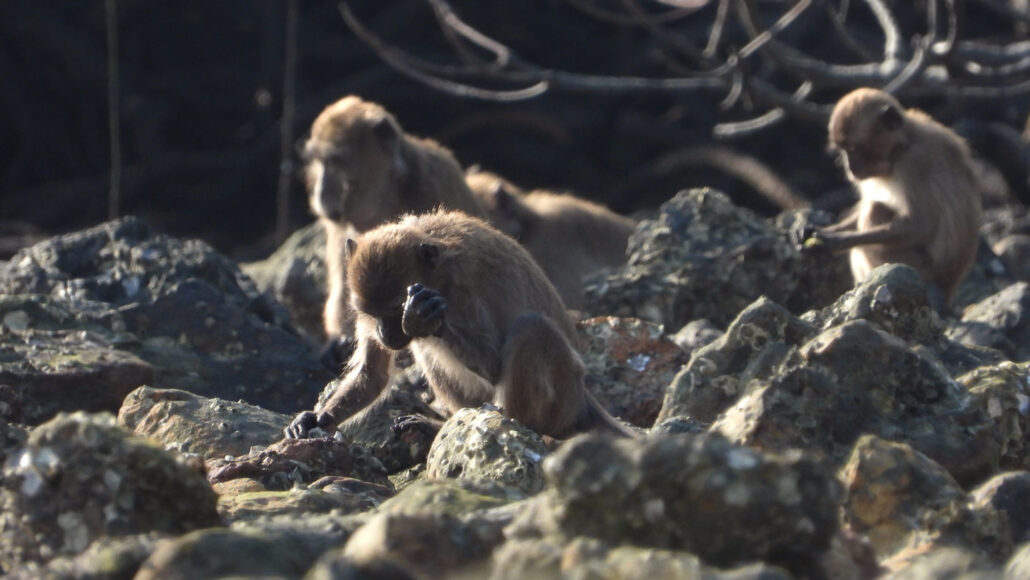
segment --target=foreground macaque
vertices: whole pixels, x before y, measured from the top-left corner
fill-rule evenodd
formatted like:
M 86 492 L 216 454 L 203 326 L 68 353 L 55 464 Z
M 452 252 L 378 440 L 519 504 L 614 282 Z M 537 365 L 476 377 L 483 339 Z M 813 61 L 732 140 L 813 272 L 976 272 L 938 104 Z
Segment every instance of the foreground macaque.
M 491 402 L 501 407 L 504 413 L 542 434 L 562 438 L 579 431 L 598 428 L 616 433 L 627 432 L 597 404 L 584 387 L 585 368 L 575 348 L 575 331 L 558 294 L 526 251 L 516 242 L 477 219 L 461 213 L 443 211 L 417 216 L 408 216 L 368 232 L 348 244 L 347 273 L 351 304 L 357 314 L 357 342 L 344 381 L 320 409 L 300 414 L 285 431 L 288 437 L 305 437 L 315 426 L 330 431 L 345 419 L 370 404 L 386 387 L 394 351 L 409 346 L 438 400 L 450 411 Z
M 864 88 L 849 93 L 837 103 L 829 123 L 830 145 L 841 152 L 849 178 L 857 187 L 860 197 L 857 208 L 841 222 L 815 232 L 815 244 L 830 250 L 850 249 L 850 265 L 856 283 L 866 278 L 872 269 L 884 263 L 904 263 L 916 269 L 931 286 L 934 301 L 939 309 L 946 308 L 975 259 L 981 215 L 980 190 L 968 148 L 961 138 L 920 111 L 903 109 L 895 98 L 879 90 Z
M 500 230 L 518 240 L 530 253 L 557 289 L 567 307 L 573 309 L 581 309 L 583 304 L 583 277 L 606 267 L 616 267 L 626 262 L 627 241 L 637 225 L 633 219 L 617 214 L 598 204 L 569 195 L 539 191 L 525 192 L 497 175 L 488 172 L 472 171 L 467 174 L 466 178 L 471 189 L 480 199 L 486 210 L 488 221 Z
M 352 333 L 354 315 L 347 306 L 344 264 L 345 240 L 356 232 L 362 232 L 409 212 L 424 212 L 442 206 L 463 211 L 472 215 L 482 215 L 483 210 L 478 200 L 468 189 L 461 168 L 450 152 L 432 140 L 417 138 L 406 134 L 393 116 L 378 104 L 367 102 L 355 96 L 347 96 L 330 105 L 315 119 L 302 153 L 306 162 L 305 173 L 311 209 L 318 216 L 326 231 L 327 242 L 328 296 L 324 313 L 325 332 L 330 341 L 325 355 L 332 362 L 334 342 Z

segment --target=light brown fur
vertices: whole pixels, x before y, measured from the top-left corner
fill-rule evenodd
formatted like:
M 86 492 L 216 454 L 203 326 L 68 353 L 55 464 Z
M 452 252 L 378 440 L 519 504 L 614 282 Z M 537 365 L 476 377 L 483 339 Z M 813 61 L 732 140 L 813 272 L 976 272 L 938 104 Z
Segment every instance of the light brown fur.
M 945 304 L 950 303 L 956 289 L 968 272 L 976 256 L 981 215 L 980 190 L 967 145 L 954 132 L 916 109 L 904 110 L 892 96 L 876 89 L 858 89 L 843 97 L 836 105 L 829 123 L 830 145 L 841 152 L 849 178 L 859 190 L 860 200 L 855 212 L 840 222 L 816 233 L 831 250 L 850 248 L 852 272 L 857 282 L 865 278 L 871 269 L 885 263 L 902 263 L 913 267 L 929 282 L 939 287 Z
M 492 173 L 472 170 L 466 177 L 470 188 L 480 199 L 486 210 L 487 219 L 500 230 L 516 239 L 526 248 L 558 290 L 567 307 L 579 310 L 583 305 L 583 277 L 606 267 L 616 267 L 626 262 L 626 244 L 636 225 L 633 219 L 617 214 L 603 206 L 574 196 L 538 190 L 526 193 L 513 184 Z
M 407 135 L 393 116 L 381 106 L 352 95 L 343 98 L 325 108 L 312 124 L 310 136 L 302 149 L 306 162 L 305 173 L 311 207 L 325 228 L 327 240 L 328 297 L 324 313 L 325 331 L 330 339 L 351 334 L 354 317 L 346 304 L 345 253 L 344 241 L 356 231 L 362 232 L 409 212 L 425 212 L 441 206 L 463 211 L 471 215 L 483 215 L 483 208 L 465 184 L 463 172 L 451 152 L 434 141 Z
M 585 368 L 574 346 L 577 336 L 559 295 L 530 256 L 518 243 L 481 221 L 458 212 L 440 212 L 408 217 L 366 233 L 353 243 L 347 267 L 352 308 L 357 312 L 357 347 L 342 385 L 315 414 L 305 413 L 298 417 L 287 431 L 290 436 L 305 436 L 316 415 L 319 426 L 330 428 L 372 402 L 383 390 L 394 351 L 408 345 L 437 397 L 449 411 L 490 402 L 499 405 L 506 414 L 541 433 L 559 438 L 593 427 L 624 434 L 624 429 L 601 409 L 584 387 Z

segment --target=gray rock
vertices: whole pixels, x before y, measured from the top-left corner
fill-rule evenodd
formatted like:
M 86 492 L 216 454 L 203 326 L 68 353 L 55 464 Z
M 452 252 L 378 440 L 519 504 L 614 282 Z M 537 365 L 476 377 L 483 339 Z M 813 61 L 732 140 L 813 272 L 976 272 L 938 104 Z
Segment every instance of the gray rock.
M 828 466 L 794 452 L 775 455 L 737 446 L 719 436 L 682 434 L 644 439 L 612 439 L 583 434 L 567 442 L 544 462 L 549 488 L 534 498 L 507 531 L 510 538 L 520 540 L 555 536 L 566 541 L 577 536 L 591 537 L 610 544 L 678 550 L 697 554 L 707 563 L 721 566 L 736 565 L 758 560 L 777 562 L 795 571 L 809 570 L 826 550 L 837 529 L 837 509 L 842 491 Z
M 312 345 L 321 346 L 325 339 L 322 314 L 327 295 L 327 287 L 325 258 L 326 240 L 324 230 L 320 223 L 315 222 L 295 232 L 270 256 L 264 260 L 241 265 L 241 270 L 253 279 L 258 289 L 274 298 L 286 308 L 295 326 Z
M 160 442 L 166 447 L 182 452 L 199 453 L 205 460 L 249 454 L 252 447 L 269 445 L 281 439 L 283 426 L 289 423 L 289 416 L 273 412 L 245 403 L 205 398 L 182 390 L 141 387 L 125 397 L 118 415 L 118 423 L 138 435 Z
M 1001 580 L 1001 573 L 998 568 L 980 554 L 960 548 L 950 547 L 945 547 L 915 557 L 901 568 L 889 576 L 889 580 L 938 580 L 942 579 L 959 580 Z
M 1021 471 L 1019 472 L 1009 472 L 997 475 L 970 492 L 972 505 L 979 508 L 989 507 L 1006 514 L 1012 543 L 1017 545 L 1030 540 L 1030 511 L 1026 510 L 1030 502 L 1030 472 Z
M 1030 543 L 1024 543 L 1016 550 L 1005 566 L 1003 580 L 1023 580 L 1030 577 Z
M 1030 235 L 1024 234 L 1015 234 L 1004 237 L 992 246 L 993 251 L 997 254 L 1004 266 L 1008 276 L 1019 281 L 1030 282 Z
M 166 536 L 155 534 L 136 535 L 113 537 L 102 537 L 93 542 L 84 552 L 74 556 L 56 557 L 44 566 L 30 564 L 8 572 L 4 577 L 10 580 L 38 580 L 42 578 L 53 580 L 74 580 L 87 578 L 98 580 L 128 580 L 134 577 L 142 564 L 147 559 L 160 543 L 170 541 Z
M 338 428 L 339 432 L 356 445 L 361 446 L 382 462 L 387 472 L 393 474 L 424 462 L 436 434 L 434 430 L 418 429 L 394 430 L 393 425 L 397 419 L 404 416 L 419 416 L 442 421 L 442 417 L 422 398 L 431 399 L 432 395 L 416 369 L 409 367 L 409 372 L 396 378 L 383 394 L 365 409 L 340 424 Z M 326 387 L 324 394 L 328 394 L 343 381 L 335 380 Z
M 763 297 L 758 299 L 739 314 L 719 339 L 695 352 L 688 363 L 674 378 L 667 388 L 658 422 L 677 416 L 688 416 L 706 423 L 714 421 L 717 416 L 744 394 L 747 385 L 752 379 L 767 376 L 779 365 L 804 341 L 816 333 L 814 327 L 798 319 L 778 305 Z
M 1026 363 L 1004 363 L 982 367 L 960 376 L 957 381 L 966 387 L 971 396 L 970 407 L 979 408 L 982 416 L 989 417 L 992 440 L 982 443 L 986 447 L 999 448 L 999 457 L 994 463 L 997 470 L 1030 470 L 1030 449 L 1027 445 L 1026 433 L 1030 432 L 1030 369 Z M 971 429 L 972 434 L 980 431 Z
M 867 535 L 881 560 L 889 558 L 903 559 L 946 545 L 962 546 L 990 556 L 998 563 L 1007 556 L 1012 546 L 1005 516 L 989 505 L 969 505 L 969 499 L 961 487 L 947 471 L 927 457 L 905 444 L 888 442 L 873 436 L 864 436 L 859 439 L 847 464 L 842 468 L 839 477 L 847 489 L 843 509 L 843 521 L 853 532 Z
M 4 469 L 0 497 L 2 512 L 0 519 L 0 564 L 5 568 L 29 561 L 44 562 L 54 557 L 79 554 L 98 538 L 154 532 L 176 534 L 221 523 L 215 509 L 216 497 L 198 468 L 188 466 L 172 455 L 116 426 L 112 416 L 77 413 L 70 415 L 63 414 L 33 430 L 25 446 Z
M 723 335 L 723 331 L 718 328 L 706 319 L 698 319 L 688 323 L 678 330 L 671 338 L 677 344 L 687 353 L 692 354 L 701 348 L 717 340 Z
M 698 557 L 687 552 L 630 546 L 610 546 L 596 539 L 577 537 L 563 546 L 540 540 L 526 540 L 505 543 L 495 554 L 491 580 L 519 580 L 523 578 L 558 580 L 565 578 L 606 578 L 622 580 L 792 580 L 792 576 L 781 568 L 764 564 L 752 564 L 733 569 L 722 570 L 705 565 Z
M 316 392 L 331 378 L 318 361 L 314 352 L 290 327 L 285 309 L 260 294 L 252 282 L 231 261 L 197 240 L 179 240 L 154 233 L 140 219 L 124 218 L 84 231 L 57 237 L 21 251 L 0 268 L 0 294 L 32 294 L 48 296 L 58 312 L 88 311 L 90 325 L 99 326 L 110 343 L 139 357 L 154 369 L 153 386 L 181 388 L 198 394 L 233 400 L 241 398 L 272 410 L 289 412 L 312 407 Z M 35 321 L 8 311 L 4 316 L 7 325 L 31 328 Z
M 865 281 L 843 295 L 832 304 L 822 310 L 806 313 L 805 320 L 821 328 L 825 329 L 855 320 L 865 320 L 882 330 L 906 341 L 923 344 L 932 343 L 939 340 L 943 332 L 942 322 L 930 303 L 926 284 L 915 270 L 902 264 L 887 264 L 874 269 Z
M 510 418 L 503 415 L 495 408 L 485 406 L 479 409 L 461 409 L 445 423 L 439 432 L 428 454 L 426 476 L 430 478 L 453 478 L 476 482 L 489 482 L 511 487 L 529 495 L 539 492 L 544 486 L 541 462 L 549 451 L 539 435 Z
M 724 194 L 707 189 L 697 189 L 679 193 L 662 205 L 657 219 L 642 223 L 631 237 L 627 249 L 628 263 L 613 274 L 586 286 L 586 311 L 592 314 L 642 318 L 677 329 L 691 320 L 706 318 L 719 326 L 727 324 L 746 306 L 763 294 L 778 302 L 784 302 L 797 288 L 802 259 L 786 234 L 747 210 L 734 206 Z
M 906 441 L 939 462 L 962 481 L 973 481 L 988 475 L 1000 456 L 1001 448 L 996 441 L 994 423 L 978 405 L 971 405 L 965 390 L 938 363 L 862 319 L 830 329 L 811 339 L 798 350 L 798 359 L 765 380 L 756 380 L 745 395 L 712 426 L 738 443 L 776 450 L 787 446 L 816 449 L 838 460 L 844 456 L 861 433 L 874 433 L 886 438 Z
M 327 438 L 315 439 L 284 439 L 264 449 L 256 449 L 249 454 L 237 457 L 218 458 L 206 461 L 211 483 L 221 483 L 240 478 L 256 479 L 266 490 L 283 491 L 290 489 L 297 483 L 311 483 L 324 476 L 344 476 L 390 487 L 383 465 L 364 449 L 348 442 Z
M 596 317 L 577 323 L 583 359 L 587 367 L 586 386 L 591 393 L 609 413 L 639 427 L 650 427 L 659 413 L 666 385 L 688 360 L 687 354 L 674 342 L 663 335 L 662 327 L 654 323 L 632 318 Z
M 286 491 L 257 491 L 235 495 L 223 494 L 219 496 L 218 511 L 225 521 L 233 523 L 264 518 L 269 516 L 288 515 L 297 518 L 303 518 L 309 515 L 333 511 L 338 514 L 362 513 L 373 509 L 395 494 L 391 486 L 379 485 L 339 476 L 327 476 L 316 481 L 306 488 L 297 488 Z
M 950 338 L 964 344 L 988 347 L 1000 350 L 1013 360 L 1020 361 L 1030 361 L 1030 285 L 1026 282 L 1018 282 L 987 298 L 967 308 L 964 312 L 960 322 L 949 328 L 948 334 Z
M 200 578 L 245 577 L 280 578 L 298 578 L 306 572 L 322 553 L 333 547 L 339 541 L 331 536 L 320 536 L 316 534 L 251 529 L 243 530 L 217 528 L 191 532 L 161 546 L 142 564 L 135 580 L 192 580 Z

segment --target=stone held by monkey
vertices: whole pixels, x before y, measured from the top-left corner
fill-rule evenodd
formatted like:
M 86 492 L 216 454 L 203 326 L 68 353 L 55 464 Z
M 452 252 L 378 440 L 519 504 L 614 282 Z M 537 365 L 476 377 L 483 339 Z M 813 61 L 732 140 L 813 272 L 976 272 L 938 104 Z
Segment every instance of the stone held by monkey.
M 311 208 L 325 228 L 328 294 L 323 317 L 327 343 L 322 359 L 329 365 L 335 366 L 345 361 L 351 345 L 347 339 L 353 332 L 354 314 L 347 305 L 345 272 L 343 268 L 346 239 L 409 212 L 424 212 L 442 206 L 478 216 L 484 214 L 481 204 L 467 187 L 462 170 L 450 151 L 430 139 L 421 139 L 405 133 L 393 115 L 378 104 L 349 95 L 327 106 L 314 121 L 301 153 L 306 163 L 304 171 Z
M 816 230 L 803 246 L 833 251 L 849 249 L 851 270 L 856 283 L 864 280 L 872 269 L 886 263 L 904 263 L 918 271 L 931 288 L 931 299 L 938 310 L 945 310 L 974 262 L 978 245 L 981 216 L 980 188 L 968 147 L 960 137 L 922 112 L 914 109 L 905 110 L 894 97 L 880 90 L 861 87 L 839 99 L 831 115 L 828 129 L 831 148 L 840 152 L 849 179 L 858 189 L 860 199 L 855 209 L 838 223 Z
M 617 267 L 625 263 L 628 239 L 635 229 L 636 221 L 631 218 L 618 214 L 599 204 L 567 194 L 561 194 L 540 190 L 526 192 L 498 175 L 485 171 L 471 170 L 465 175 L 470 188 L 480 199 L 486 213 L 487 220 L 498 229 L 519 241 L 530 253 L 556 288 L 568 308 L 578 310 L 583 307 L 584 293 L 584 277 L 607 267 Z
M 347 272 L 351 303 L 356 313 L 357 343 L 342 384 L 320 408 L 299 414 L 286 429 L 287 437 L 304 437 L 315 426 L 331 431 L 337 424 L 371 403 L 386 385 L 394 351 L 409 346 L 439 402 L 450 411 L 486 403 L 496 404 L 509 416 L 542 434 L 559 439 L 582 430 L 598 429 L 624 435 L 630 432 L 604 411 L 584 386 L 585 367 L 574 345 L 576 340 L 574 327 L 556 290 L 522 246 L 482 221 L 459 212 L 440 211 L 421 215 L 410 215 L 370 231 L 348 244 Z

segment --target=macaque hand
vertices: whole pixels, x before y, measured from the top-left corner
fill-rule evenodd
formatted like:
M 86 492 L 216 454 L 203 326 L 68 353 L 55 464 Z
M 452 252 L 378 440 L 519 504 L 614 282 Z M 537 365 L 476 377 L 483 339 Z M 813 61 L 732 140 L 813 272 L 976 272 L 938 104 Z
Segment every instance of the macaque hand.
M 421 338 L 434 335 L 438 336 L 442 335 L 444 319 L 447 308 L 447 301 L 440 293 L 421 284 L 413 284 L 407 288 L 408 296 L 405 303 L 402 318 L 402 328 L 404 333 L 413 338 Z
M 311 411 L 304 411 L 297 415 L 290 424 L 284 431 L 285 437 L 289 439 L 300 439 L 319 435 L 314 431 L 321 430 L 323 434 L 331 434 L 335 430 L 336 422 L 332 415 L 326 413 L 322 413 L 317 415 Z

